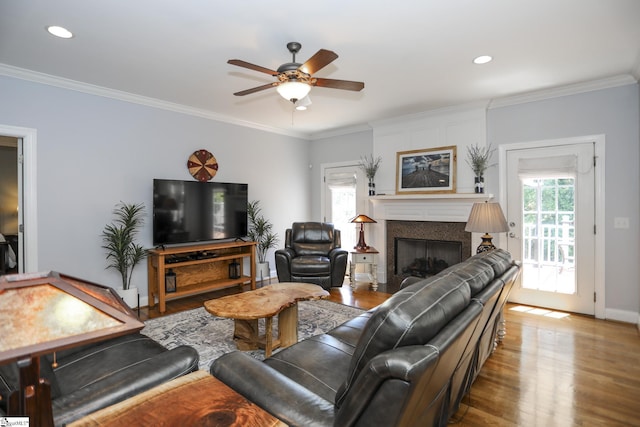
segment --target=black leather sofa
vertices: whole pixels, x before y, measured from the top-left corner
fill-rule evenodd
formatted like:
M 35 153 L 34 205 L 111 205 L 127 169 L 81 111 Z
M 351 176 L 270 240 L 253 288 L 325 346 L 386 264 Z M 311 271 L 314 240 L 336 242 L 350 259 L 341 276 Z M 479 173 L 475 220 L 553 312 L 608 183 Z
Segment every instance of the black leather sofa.
M 349 253 L 341 248 L 341 237 L 340 230 L 335 229 L 333 224 L 316 222 L 297 222 L 292 224 L 292 228 L 285 230 L 285 247 L 276 251 L 275 255 L 276 268 L 279 282 L 303 282 L 316 284 L 328 290 L 333 286 L 343 286 Z
M 139 333 L 136 333 L 94 344 L 74 348 L 57 353 L 57 368 L 52 368 L 53 358 L 49 355 L 42 357 L 40 362 L 41 376 L 49 381 L 51 387 L 54 422 L 55 426 L 63 426 L 99 409 L 112 405 L 172 379 L 197 370 L 199 358 L 197 351 L 191 347 L 183 346 L 168 350 L 157 342 Z M 7 411 L 6 404 L 9 394 L 18 388 L 20 379 L 17 364 L 0 365 L 0 414 Z
M 511 258 L 508 252 L 499 249 L 474 256 L 429 278 L 418 281 L 400 290 L 384 303 L 328 332 L 300 342 L 261 362 L 241 352 L 228 353 L 212 363 L 211 373 L 250 400 L 291 426 L 444 426 L 455 411 L 487 358 L 492 351 L 504 304 L 520 268 Z

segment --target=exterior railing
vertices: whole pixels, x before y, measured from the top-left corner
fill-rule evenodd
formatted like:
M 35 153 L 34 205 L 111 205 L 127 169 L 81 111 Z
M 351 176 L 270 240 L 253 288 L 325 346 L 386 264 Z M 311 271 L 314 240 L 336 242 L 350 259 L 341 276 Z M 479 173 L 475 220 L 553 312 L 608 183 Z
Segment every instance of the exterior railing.
M 574 265 L 575 250 L 574 225 L 566 220 L 561 225 L 547 224 L 524 224 L 523 231 L 523 261 L 526 263 L 536 265 L 540 267 L 545 266 L 562 266 L 566 267 Z

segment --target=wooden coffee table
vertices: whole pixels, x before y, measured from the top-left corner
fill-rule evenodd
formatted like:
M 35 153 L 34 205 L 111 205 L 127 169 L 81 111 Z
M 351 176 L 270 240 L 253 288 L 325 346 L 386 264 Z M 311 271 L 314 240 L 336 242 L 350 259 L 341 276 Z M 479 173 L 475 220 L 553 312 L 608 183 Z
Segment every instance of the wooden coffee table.
M 264 348 L 265 352 L 265 357 L 269 357 L 274 349 L 288 347 L 298 341 L 298 301 L 328 298 L 329 293 L 321 287 L 313 284 L 293 282 L 283 282 L 262 287 L 262 288 L 207 301 L 204 304 L 205 309 L 213 315 L 235 319 L 234 339 L 239 350 L 249 350 Z M 258 319 L 265 318 L 265 336 L 259 336 Z M 273 319 L 274 315 L 278 315 L 278 338 L 273 338 Z
M 242 427 L 283 427 L 287 425 L 251 402 L 205 371 L 197 371 L 162 384 L 121 402 L 88 415 L 68 425 L 68 427 L 122 427 L 193 426 Z

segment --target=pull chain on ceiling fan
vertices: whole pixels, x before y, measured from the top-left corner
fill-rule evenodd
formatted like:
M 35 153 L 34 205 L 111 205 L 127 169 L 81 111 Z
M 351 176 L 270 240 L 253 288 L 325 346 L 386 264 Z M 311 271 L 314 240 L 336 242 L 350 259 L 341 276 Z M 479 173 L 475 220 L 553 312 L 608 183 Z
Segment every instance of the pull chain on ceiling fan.
M 236 59 L 228 60 L 229 64 L 238 66 L 265 73 L 277 78 L 277 81 L 249 89 L 234 93 L 237 96 L 243 96 L 274 87 L 282 97 L 295 104 L 307 96 L 312 86 L 354 91 L 361 91 L 364 87 L 364 82 L 319 78 L 312 75 L 338 58 L 337 53 L 325 49 L 321 49 L 303 64 L 296 63 L 296 54 L 301 50 L 301 44 L 297 42 L 290 42 L 286 46 L 292 55 L 292 62 L 282 64 L 277 70 L 273 70 Z

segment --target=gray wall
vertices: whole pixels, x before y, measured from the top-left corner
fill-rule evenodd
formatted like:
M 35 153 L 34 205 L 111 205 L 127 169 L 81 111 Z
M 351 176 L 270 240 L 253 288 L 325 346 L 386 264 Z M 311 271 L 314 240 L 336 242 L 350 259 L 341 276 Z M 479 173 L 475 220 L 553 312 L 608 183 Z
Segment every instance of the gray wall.
M 640 312 L 640 263 L 637 258 L 640 253 L 640 195 L 638 189 L 640 182 L 640 95 L 637 83 L 625 86 L 499 108 L 489 109 L 487 113 L 487 140 L 495 148 L 503 144 L 590 135 L 604 134 L 606 139 L 605 211 L 606 237 L 605 281 L 607 314 L 619 319 L 629 319 Z M 329 159 L 334 162 L 358 159 L 360 155 L 353 152 L 350 147 L 355 146 L 365 154 L 369 153 L 373 146 L 373 132 L 363 132 L 354 134 L 329 138 L 311 143 L 313 164 L 322 163 L 315 158 L 334 149 L 334 153 Z M 319 217 L 320 177 L 312 179 L 312 212 Z M 627 230 L 613 229 L 613 217 L 629 217 L 631 227 Z M 498 167 L 491 167 L 485 181 L 498 183 L 499 175 Z M 488 189 L 499 199 L 500 195 L 497 183 Z M 382 162 L 395 162 L 394 158 L 384 158 Z
M 135 104 L 12 78 L 0 76 L 0 124 L 37 129 L 38 270 L 55 270 L 114 287 L 119 286 L 118 274 L 113 270 L 106 270 L 100 235 L 105 224 L 112 221 L 112 209 L 120 200 L 129 203 L 144 202 L 147 207 L 147 222 L 140 236 L 140 243 L 147 247 L 152 245 L 151 215 L 153 178 L 163 178 L 191 180 L 186 165 L 188 156 L 199 148 L 207 149 L 216 156 L 220 168 L 214 180 L 222 182 L 243 182 L 249 184 L 249 199 L 261 199 L 264 214 L 273 222 L 275 231 L 283 230 L 294 220 L 309 218 L 309 141 Z M 147 298 L 147 265 L 140 265 L 135 271 L 133 280 L 141 290 L 141 298 Z M 276 267 L 270 254 L 272 271 Z
M 0 77 L 0 93 L 4 102 L 0 104 L 0 124 L 37 129 L 38 153 L 38 253 L 40 270 L 53 269 L 116 287 L 119 281 L 116 273 L 104 270 L 105 263 L 99 235 L 105 224 L 111 220 L 111 210 L 117 201 L 144 202 L 150 209 L 152 178 L 191 179 L 186 168 L 186 158 L 197 149 L 203 148 L 212 152 L 220 164 L 220 170 L 214 180 L 249 183 L 250 199 L 262 199 L 264 211 L 281 233 L 296 219 L 320 220 L 321 164 L 357 161 L 373 150 L 373 131 L 363 131 L 309 142 L 289 137 L 6 77 Z M 496 147 L 501 144 L 597 134 L 606 136 L 606 309 L 638 313 L 640 306 L 640 265 L 639 261 L 640 183 L 640 95 L 637 84 L 488 110 L 487 116 L 488 140 Z M 630 230 L 613 229 L 613 217 L 629 216 Z M 146 297 L 146 269 L 142 265 L 134 276 Z M 151 246 L 151 217 L 141 235 L 141 244 Z M 498 171 L 492 168 L 494 176 L 488 178 L 497 180 Z
M 623 312 L 638 313 L 640 297 L 640 264 L 637 259 L 640 252 L 640 197 L 637 189 L 640 182 L 639 168 L 640 150 L 639 101 L 638 84 L 618 87 L 488 110 L 488 140 L 495 146 L 512 143 L 599 134 L 605 134 L 605 218 L 606 238 L 605 281 L 607 310 L 618 310 Z M 613 217 L 629 217 L 631 227 L 627 230 L 613 229 Z
M 311 142 L 310 159 L 310 172 L 311 176 L 310 187 L 311 217 L 315 221 L 321 221 L 323 213 L 321 210 L 321 191 L 323 183 L 322 176 L 321 165 L 325 164 L 349 162 L 359 163 L 361 158 L 366 155 L 371 155 L 373 148 L 373 135 L 372 130 L 367 130 L 329 138 L 319 139 Z

